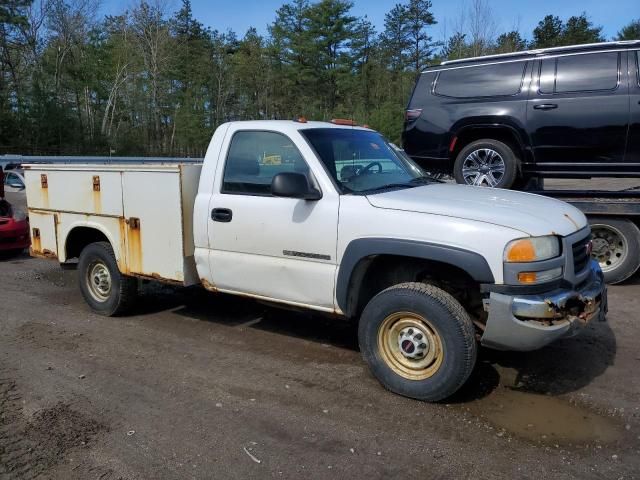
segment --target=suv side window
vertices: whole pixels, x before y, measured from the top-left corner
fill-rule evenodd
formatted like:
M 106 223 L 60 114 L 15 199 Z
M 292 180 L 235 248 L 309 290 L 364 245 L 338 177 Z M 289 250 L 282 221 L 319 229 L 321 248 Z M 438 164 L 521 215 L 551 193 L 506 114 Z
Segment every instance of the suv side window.
M 518 94 L 521 90 L 527 61 L 517 61 L 496 64 L 457 68 L 440 71 L 434 91 L 436 95 L 459 98 L 509 96 Z
M 617 87 L 619 79 L 619 52 L 598 53 L 562 56 L 555 59 L 546 59 L 541 62 L 539 92 L 544 93 L 566 93 L 613 90 Z M 555 70 L 555 80 L 553 74 Z
M 286 136 L 280 133 L 264 131 L 238 131 L 232 138 L 227 157 L 223 178 L 222 193 L 228 193 L 254 195 L 271 195 L 271 183 L 274 176 L 282 172 L 295 172 L 309 174 L 309 168 L 294 143 Z

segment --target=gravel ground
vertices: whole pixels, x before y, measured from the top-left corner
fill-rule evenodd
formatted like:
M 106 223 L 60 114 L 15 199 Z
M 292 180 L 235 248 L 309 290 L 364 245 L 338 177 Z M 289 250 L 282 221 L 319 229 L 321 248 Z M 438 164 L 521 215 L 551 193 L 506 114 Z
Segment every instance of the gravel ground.
M 481 351 L 478 366 L 467 386 L 450 403 L 433 405 L 402 398 L 384 390 L 369 373 L 358 354 L 355 328 L 340 321 L 272 309 L 248 300 L 150 284 L 144 286 L 140 305 L 131 316 L 115 319 L 96 316 L 84 305 L 77 288 L 75 272 L 62 272 L 56 264 L 24 256 L 0 259 L 0 479 L 295 478 L 536 478 L 640 478 L 640 353 L 638 349 L 640 293 L 638 280 L 610 289 L 610 322 L 592 324 L 583 334 L 529 354 Z

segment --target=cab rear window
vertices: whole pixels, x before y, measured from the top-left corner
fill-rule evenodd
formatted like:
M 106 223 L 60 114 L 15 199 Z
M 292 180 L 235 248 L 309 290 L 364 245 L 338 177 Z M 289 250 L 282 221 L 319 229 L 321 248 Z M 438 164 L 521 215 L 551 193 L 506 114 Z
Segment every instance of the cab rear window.
M 441 71 L 436 81 L 434 93 L 441 96 L 460 98 L 509 96 L 517 94 L 521 91 L 527 61 L 518 61 L 487 65 L 457 68 Z

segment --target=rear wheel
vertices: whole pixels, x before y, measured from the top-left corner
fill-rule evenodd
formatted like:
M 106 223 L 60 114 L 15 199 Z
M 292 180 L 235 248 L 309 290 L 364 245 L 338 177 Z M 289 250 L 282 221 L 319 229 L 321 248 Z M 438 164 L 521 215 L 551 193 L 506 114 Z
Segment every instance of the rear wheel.
M 477 349 L 473 324 L 463 307 L 450 295 L 437 287 L 420 283 L 403 283 L 390 288 L 376 295 L 365 308 L 359 322 L 359 341 L 361 353 L 376 378 L 389 390 L 408 397 L 429 401 L 440 401 L 452 395 L 465 383 L 475 365 Z
M 497 188 L 511 188 L 518 176 L 519 160 L 512 149 L 505 143 L 492 139 L 482 139 L 471 143 L 463 148 L 459 153 L 454 164 L 454 176 L 457 183 L 479 186 L 485 186 Z
M 640 267 L 640 231 L 636 225 L 628 220 L 603 217 L 594 217 L 589 219 L 592 232 L 592 256 L 600 265 L 606 282 L 612 284 L 619 283 L 631 277 Z
M 80 290 L 85 300 L 94 312 L 107 316 L 114 316 L 124 314 L 131 306 L 135 300 L 137 292 L 137 279 L 120 274 L 113 250 L 109 242 L 96 242 L 85 247 L 80 254 L 78 266 L 78 275 Z

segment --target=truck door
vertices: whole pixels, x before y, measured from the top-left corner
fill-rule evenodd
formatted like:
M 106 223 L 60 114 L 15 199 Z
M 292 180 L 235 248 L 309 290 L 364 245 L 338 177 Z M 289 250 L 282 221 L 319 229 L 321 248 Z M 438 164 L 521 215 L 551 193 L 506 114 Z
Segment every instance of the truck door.
M 626 70 L 626 53 L 616 51 L 550 56 L 537 61 L 538 81 L 528 102 L 527 122 L 532 144 L 537 171 L 552 172 L 570 169 L 575 174 L 573 167 L 583 166 L 585 170 L 597 171 L 598 167 L 623 162 L 629 115 L 629 103 Z
M 332 311 L 335 274 L 339 196 L 335 190 L 323 189 L 323 196 L 318 202 L 271 196 L 271 180 L 277 173 L 291 171 L 307 174 L 311 181 L 315 181 L 308 164 L 301 153 L 301 147 L 310 150 L 299 138 L 299 144 L 286 135 L 271 131 L 247 130 L 231 127 L 223 143 L 223 152 L 229 152 L 221 158 L 210 203 L 209 234 L 211 276 L 216 288 L 222 291 L 234 292 Z
M 629 51 L 629 67 L 630 107 L 630 119 L 629 136 L 627 146 L 626 162 L 630 164 L 637 164 L 634 166 L 636 170 L 640 165 L 640 51 Z

